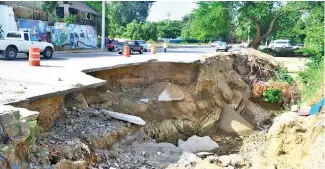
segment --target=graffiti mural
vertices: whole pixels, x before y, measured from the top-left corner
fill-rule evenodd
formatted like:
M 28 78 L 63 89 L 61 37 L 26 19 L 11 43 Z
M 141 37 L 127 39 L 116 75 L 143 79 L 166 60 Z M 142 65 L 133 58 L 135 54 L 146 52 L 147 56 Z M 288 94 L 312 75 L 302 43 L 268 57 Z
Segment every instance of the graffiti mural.
M 54 26 L 48 26 L 48 22 L 36 20 L 18 19 L 18 27 L 20 31 L 28 31 L 35 34 L 40 37 L 41 41 L 46 41 L 51 34 L 51 41 L 55 46 L 73 48 L 97 48 L 97 37 L 96 28 L 92 26 L 87 25 L 69 24 L 58 22 L 55 23 Z M 46 34 L 48 30 L 49 34 Z
M 68 46 L 71 48 L 96 48 L 97 46 L 97 37 L 96 28 L 88 25 L 67 24 L 58 22 L 56 22 L 53 26 L 49 27 L 51 31 L 52 37 L 52 42 L 55 46 L 59 46 L 64 47 Z
M 46 41 L 47 37 L 46 31 L 48 26 L 48 23 L 43 21 L 37 20 L 36 20 L 18 19 L 18 23 L 19 31 L 28 31 L 37 35 L 42 41 Z

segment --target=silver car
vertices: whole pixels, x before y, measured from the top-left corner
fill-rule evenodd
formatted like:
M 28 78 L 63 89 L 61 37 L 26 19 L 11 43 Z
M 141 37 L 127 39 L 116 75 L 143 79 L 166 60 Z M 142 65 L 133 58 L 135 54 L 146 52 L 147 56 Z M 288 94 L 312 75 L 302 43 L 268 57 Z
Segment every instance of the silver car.
M 220 42 L 216 44 L 216 52 L 221 51 L 227 52 L 229 48 L 226 42 Z

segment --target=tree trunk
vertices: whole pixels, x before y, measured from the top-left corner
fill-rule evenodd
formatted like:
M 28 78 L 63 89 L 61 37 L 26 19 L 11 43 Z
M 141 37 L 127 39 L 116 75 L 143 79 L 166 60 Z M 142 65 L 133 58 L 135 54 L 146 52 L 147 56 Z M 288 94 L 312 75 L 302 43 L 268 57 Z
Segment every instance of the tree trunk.
M 256 29 L 256 34 L 252 43 L 251 42 L 251 47 L 255 49 L 257 49 L 260 44 L 260 42 L 266 38 L 271 32 L 275 30 L 274 25 L 274 23 L 279 16 L 280 15 L 276 15 L 272 20 L 270 24 L 269 28 L 265 34 L 261 36 L 260 28 L 261 26 L 259 21 L 255 21 Z

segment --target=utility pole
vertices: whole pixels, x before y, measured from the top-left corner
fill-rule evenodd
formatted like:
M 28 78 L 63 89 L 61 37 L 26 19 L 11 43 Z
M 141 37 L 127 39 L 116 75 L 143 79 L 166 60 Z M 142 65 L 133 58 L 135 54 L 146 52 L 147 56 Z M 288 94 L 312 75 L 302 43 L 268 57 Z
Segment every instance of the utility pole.
M 250 41 L 250 34 L 249 36 L 250 32 L 250 24 L 248 27 L 248 40 L 247 44 L 249 45 Z
M 171 13 L 169 12 L 167 12 L 168 20 L 168 25 L 169 27 L 170 16 L 171 18 Z
M 101 50 L 104 50 L 105 48 L 105 2 L 106 4 L 105 0 L 103 0 L 102 3 L 102 30 L 101 39 L 102 37 L 101 42 Z

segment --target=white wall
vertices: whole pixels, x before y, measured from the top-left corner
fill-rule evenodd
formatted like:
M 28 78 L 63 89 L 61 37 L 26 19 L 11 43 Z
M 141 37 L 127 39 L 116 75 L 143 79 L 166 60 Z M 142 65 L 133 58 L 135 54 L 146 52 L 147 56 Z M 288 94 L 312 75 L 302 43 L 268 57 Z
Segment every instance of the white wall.
M 17 31 L 18 29 L 17 23 L 15 21 L 13 9 L 12 7 L 4 5 L 0 5 L 0 25 L 2 25 L 2 27 L 1 27 L 4 32 L 2 33 L 3 37 L 9 31 Z

